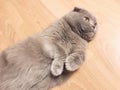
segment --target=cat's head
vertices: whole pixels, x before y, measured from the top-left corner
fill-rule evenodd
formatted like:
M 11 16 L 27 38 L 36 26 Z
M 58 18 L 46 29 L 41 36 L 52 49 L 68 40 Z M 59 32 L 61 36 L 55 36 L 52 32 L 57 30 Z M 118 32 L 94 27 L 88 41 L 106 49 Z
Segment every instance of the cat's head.
M 69 14 L 65 16 L 65 19 L 75 33 L 79 34 L 81 37 L 89 42 L 90 41 L 93 39 L 96 33 L 96 29 L 97 23 L 96 18 L 86 10 L 79 8 L 75 7 Z

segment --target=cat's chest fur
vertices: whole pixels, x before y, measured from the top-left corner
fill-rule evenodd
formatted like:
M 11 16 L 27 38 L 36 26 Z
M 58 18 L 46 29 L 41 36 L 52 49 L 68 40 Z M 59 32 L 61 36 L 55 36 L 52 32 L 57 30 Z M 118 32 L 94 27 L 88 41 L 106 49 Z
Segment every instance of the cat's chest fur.
M 65 20 L 59 20 L 61 21 L 57 22 L 53 25 L 48 28 L 40 34 L 38 36 L 41 43 L 44 50 L 44 52 L 50 53 L 49 54 L 52 58 L 55 54 L 55 53 L 59 52 L 66 55 L 67 56 L 71 54 L 74 50 L 75 49 L 77 48 L 75 47 L 79 47 L 79 49 L 85 50 L 86 48 L 87 42 L 78 35 L 76 33 L 72 32 L 71 28 L 66 24 L 67 23 L 63 21 Z

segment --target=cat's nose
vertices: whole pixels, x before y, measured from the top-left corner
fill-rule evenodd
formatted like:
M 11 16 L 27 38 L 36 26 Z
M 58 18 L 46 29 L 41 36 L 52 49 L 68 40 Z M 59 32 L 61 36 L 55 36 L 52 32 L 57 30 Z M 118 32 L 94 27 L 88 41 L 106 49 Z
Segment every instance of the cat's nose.
M 92 26 L 93 29 L 95 29 L 95 26 Z

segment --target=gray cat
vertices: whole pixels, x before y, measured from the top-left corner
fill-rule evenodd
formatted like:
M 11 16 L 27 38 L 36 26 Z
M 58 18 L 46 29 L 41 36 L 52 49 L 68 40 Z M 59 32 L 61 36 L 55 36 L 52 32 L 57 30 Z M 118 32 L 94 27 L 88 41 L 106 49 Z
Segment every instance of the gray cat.
M 73 10 L 53 24 L 51 25 L 42 32 L 28 38 L 22 42 L 19 43 L 1 52 L 0 57 L 0 90 L 47 90 L 56 85 L 59 84 L 69 78 L 73 72 L 74 71 L 78 69 L 85 60 L 85 53 L 87 44 L 93 39 L 96 34 L 96 27 L 97 23 L 95 17 L 91 15 L 88 11 L 75 7 L 74 10 Z

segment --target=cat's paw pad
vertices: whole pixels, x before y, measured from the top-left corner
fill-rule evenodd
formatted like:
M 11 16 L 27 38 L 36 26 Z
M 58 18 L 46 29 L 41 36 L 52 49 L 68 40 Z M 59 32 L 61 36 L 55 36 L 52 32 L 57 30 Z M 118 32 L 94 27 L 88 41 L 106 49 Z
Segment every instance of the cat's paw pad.
M 51 72 L 53 76 L 57 76 L 61 75 L 63 71 L 64 63 L 63 62 L 53 61 L 51 68 Z

